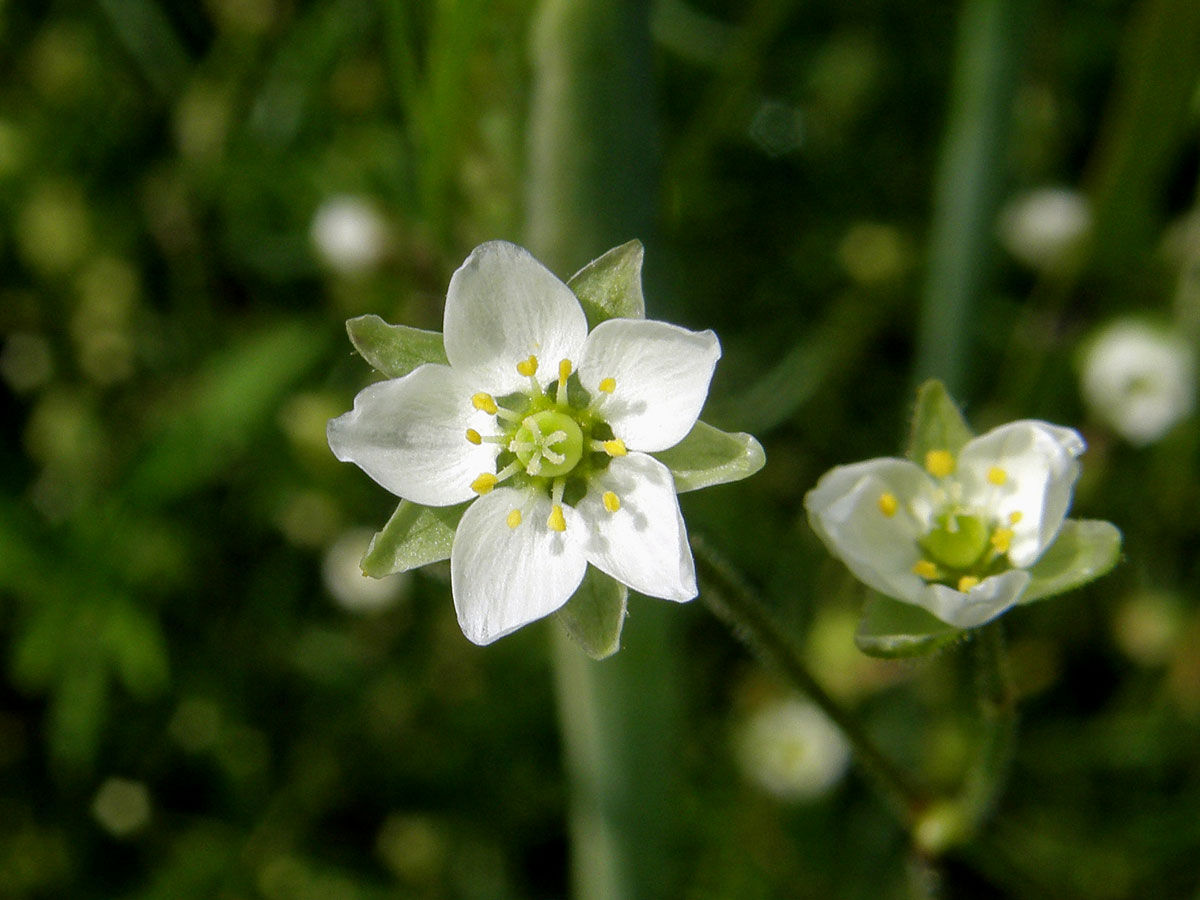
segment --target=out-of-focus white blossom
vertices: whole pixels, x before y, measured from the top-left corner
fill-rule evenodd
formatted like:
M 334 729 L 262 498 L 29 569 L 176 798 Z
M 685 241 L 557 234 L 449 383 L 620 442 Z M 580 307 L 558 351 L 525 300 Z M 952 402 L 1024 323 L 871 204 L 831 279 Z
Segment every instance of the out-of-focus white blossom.
M 1076 250 L 1091 225 L 1091 211 L 1086 198 L 1077 191 L 1059 187 L 1043 187 L 1020 195 L 1012 199 L 1002 210 L 999 219 L 999 237 L 1006 249 L 1018 260 L 1031 268 L 1039 270 L 1054 270 L 1065 264 Z
M 1084 398 L 1095 415 L 1106 422 L 1133 445 L 1144 446 L 1157 440 L 1182 419 L 1191 414 L 1195 400 L 1195 352 L 1181 335 L 1134 320 L 1120 320 L 1105 327 L 1088 345 L 1082 361 L 1081 387 Z
M 151 813 L 150 795 L 143 782 L 111 776 L 102 784 L 93 801 L 92 814 L 100 825 L 113 836 L 120 838 L 130 836 L 144 827 L 149 821 Z
M 313 243 L 324 262 L 340 273 L 349 275 L 360 274 L 375 267 L 386 253 L 389 241 L 388 224 L 369 201 L 359 197 L 342 195 L 330 198 L 321 205 L 313 219 L 310 234 Z
M 326 551 L 322 566 L 323 580 L 328 591 L 343 608 L 354 613 L 372 613 L 385 609 L 398 601 L 408 588 L 409 576 L 405 574 L 390 575 L 384 578 L 372 578 L 364 575 L 359 565 L 374 533 L 369 529 L 352 529 L 340 536 Z
M 795 698 L 786 698 L 765 703 L 752 712 L 739 729 L 736 741 L 738 758 L 747 777 L 777 797 L 788 800 L 812 800 L 824 794 L 844 775 L 849 762 L 850 751 L 846 740 L 820 710 L 806 701 Z

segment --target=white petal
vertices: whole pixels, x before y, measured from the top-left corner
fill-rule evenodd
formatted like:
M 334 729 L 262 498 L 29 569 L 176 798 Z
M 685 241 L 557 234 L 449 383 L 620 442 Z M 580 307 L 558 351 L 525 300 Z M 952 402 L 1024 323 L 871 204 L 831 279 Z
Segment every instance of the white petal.
M 606 470 L 590 479 L 587 495 L 578 503 L 578 511 L 590 528 L 586 550 L 588 561 L 602 571 L 644 595 L 684 602 L 697 596 L 694 564 L 670 471 L 661 463 L 646 454 L 632 453 L 613 459 Z M 608 512 L 603 503 L 603 495 L 610 490 L 618 497 L 620 505 L 616 512 Z
M 984 624 L 1013 606 L 1026 588 L 1031 577 L 1026 570 L 1012 569 L 1000 574 L 986 578 L 966 593 L 941 584 L 929 584 L 917 603 L 943 621 L 960 628 L 971 628 Z
M 615 379 L 615 390 L 605 397 L 599 413 L 612 426 L 615 436 L 623 440 L 629 448 L 650 452 L 674 446 L 691 430 L 705 402 L 713 372 L 721 351 L 716 335 L 712 331 L 695 332 L 663 322 L 631 319 L 610 319 L 600 324 L 588 337 L 578 368 L 583 386 L 595 395 L 603 378 Z
M 468 426 L 486 435 L 495 431 L 494 420 L 471 406 L 471 389 L 459 373 L 444 365 L 426 364 L 403 377 L 372 384 L 356 395 L 353 410 L 327 423 L 327 439 L 332 450 L 339 460 L 355 463 L 386 490 L 415 503 L 432 506 L 450 505 L 472 498 L 471 483 L 482 472 L 495 472 L 496 444 L 473 445 L 465 438 Z
M 551 614 L 565 604 L 581 583 L 587 565 L 583 549 L 587 530 L 577 511 L 564 506 L 565 532 L 555 532 L 546 525 L 552 508 L 548 496 L 536 491 L 500 487 L 468 506 L 456 531 L 451 556 L 452 593 L 459 622 L 465 636 L 476 644 L 485 645 L 528 623 Z M 514 509 L 521 513 L 520 524 L 510 528 L 507 520 Z
M 964 504 L 991 511 L 1002 524 L 1014 513 L 1020 513 L 1019 521 L 1010 527 L 1015 531 L 1008 555 L 1013 565 L 1024 568 L 1031 565 L 1054 539 L 1070 505 L 1074 485 L 1081 469 L 1076 459 L 1086 446 L 1077 431 L 1034 420 L 1022 420 L 999 427 L 967 443 L 959 455 L 957 463 L 957 479 L 962 486 Z M 998 486 L 989 481 L 988 474 L 995 467 L 1005 474 L 1004 484 Z
M 917 541 L 927 531 L 934 508 L 934 483 L 924 471 L 910 461 L 894 458 L 881 458 L 829 470 L 806 496 L 805 502 L 810 524 L 832 553 L 841 559 L 858 578 L 872 588 L 894 598 L 917 602 L 927 587 L 924 580 L 911 571 L 921 557 Z M 880 498 L 886 493 L 896 498 L 897 509 L 890 517 L 881 509 Z
M 554 380 L 560 360 L 568 358 L 576 365 L 587 334 L 586 316 L 573 292 L 523 248 L 500 240 L 479 245 L 450 279 L 444 317 L 444 343 L 449 363 L 479 381 L 475 389 L 504 394 L 529 384 L 516 370 L 515 365 L 531 355 L 537 356 L 548 381 Z

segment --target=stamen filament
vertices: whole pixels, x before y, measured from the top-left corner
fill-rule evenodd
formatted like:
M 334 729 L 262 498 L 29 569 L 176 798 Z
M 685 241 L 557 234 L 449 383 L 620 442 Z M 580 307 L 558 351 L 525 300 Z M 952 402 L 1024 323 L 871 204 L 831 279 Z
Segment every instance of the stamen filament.
M 562 359 L 559 364 L 559 376 L 555 401 L 561 406 L 566 405 L 567 401 L 567 381 L 572 371 L 572 365 L 571 361 L 567 359 Z
M 500 418 L 510 422 L 520 422 L 523 418 L 522 414 L 509 410 L 503 407 L 498 407 L 495 414 Z

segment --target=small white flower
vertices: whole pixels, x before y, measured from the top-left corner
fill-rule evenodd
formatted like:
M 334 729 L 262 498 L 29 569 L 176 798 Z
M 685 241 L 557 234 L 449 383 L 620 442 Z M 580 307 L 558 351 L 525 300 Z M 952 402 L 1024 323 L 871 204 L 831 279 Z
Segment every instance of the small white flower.
M 443 340 L 449 365 L 425 364 L 403 377 L 370 385 L 356 396 L 354 410 L 329 422 L 328 440 L 337 458 L 354 463 L 390 492 L 420 505 L 449 506 L 475 498 L 457 527 L 451 554 L 452 590 L 460 624 L 468 639 L 483 645 L 560 608 L 577 589 L 589 564 L 643 594 L 681 602 L 697 595 L 693 562 L 670 470 L 648 454 L 674 446 L 692 430 L 705 399 L 720 350 L 716 335 L 649 320 L 609 319 L 588 334 L 585 314 L 573 292 L 521 247 L 493 241 L 476 248 L 451 279 L 445 308 Z
M 367 200 L 353 196 L 335 196 L 323 203 L 314 216 L 310 231 L 310 237 L 323 260 L 333 269 L 346 275 L 356 275 L 367 271 L 377 265 L 387 250 L 388 238 L 388 227 L 381 215 Z
M 1084 355 L 1081 377 L 1081 387 L 1084 398 L 1096 416 L 1107 422 L 1130 443 L 1141 447 L 1158 440 L 1179 421 L 1192 413 L 1195 399 L 1195 356 L 1185 338 L 1138 321 L 1122 320 L 1110 325 L 1094 338 Z
M 789 800 L 810 800 L 822 796 L 843 776 L 849 764 L 850 750 L 846 740 L 822 712 L 809 702 L 794 698 L 766 702 L 751 714 L 740 729 L 737 742 L 738 755 L 745 774 L 778 798 Z
M 827 546 L 863 583 L 885 595 L 920 606 L 947 623 L 964 629 L 981 625 L 1015 604 L 1029 584 L 1031 567 L 1055 539 L 1069 506 L 1084 443 L 1077 431 L 1038 421 L 1024 420 L 1001 426 L 966 443 L 956 456 L 942 449 L 929 452 L 923 468 L 906 459 L 884 458 L 833 468 L 804 499 L 811 525 Z
M 1087 199 L 1080 192 L 1060 187 L 1043 187 L 1015 197 L 1002 210 L 999 220 L 999 236 L 1006 249 L 1016 258 L 1033 269 L 1044 270 L 1058 269 L 1068 261 L 1091 226 L 1091 213 Z

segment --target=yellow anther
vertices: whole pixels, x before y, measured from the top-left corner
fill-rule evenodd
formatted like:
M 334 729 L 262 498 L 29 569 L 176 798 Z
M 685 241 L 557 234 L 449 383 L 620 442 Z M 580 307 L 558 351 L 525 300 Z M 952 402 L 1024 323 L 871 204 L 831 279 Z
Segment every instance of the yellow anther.
M 951 474 L 955 468 L 955 459 L 949 451 L 943 450 L 932 450 L 926 453 L 924 463 L 926 470 L 935 477 L 942 478 Z
M 516 528 L 522 523 L 522 512 L 518 509 L 513 509 L 508 514 L 506 518 L 506 524 L 511 530 Z
M 898 502 L 896 496 L 889 492 L 882 493 L 878 500 L 878 507 L 883 515 L 890 518 L 895 515 L 898 509 Z
M 466 439 L 471 443 L 475 445 L 480 445 L 482 442 L 482 438 L 478 431 L 469 427 L 466 431 Z
M 566 531 L 566 524 L 563 512 L 563 507 L 559 504 L 555 504 L 547 521 L 547 526 L 552 530 L 560 533 Z
M 937 567 L 933 562 L 926 560 L 919 560 L 912 568 L 913 573 L 927 580 L 937 579 L 938 575 L 938 571 Z
M 1001 486 L 1005 484 L 1007 480 L 1007 472 L 1002 468 L 995 466 L 989 468 L 986 476 L 988 481 L 993 485 L 997 486 Z
M 622 439 L 613 439 L 602 442 L 604 450 L 610 457 L 624 457 L 627 453 L 627 449 Z
M 1009 549 L 1015 532 L 1008 528 L 997 528 L 991 533 L 990 542 L 994 549 L 999 553 L 1007 553 Z
M 606 491 L 602 497 L 602 501 L 605 508 L 609 513 L 614 513 L 620 509 L 620 500 L 616 494 L 611 491 Z
M 1020 511 L 1012 511 L 1007 518 L 1010 525 L 1017 525 L 1022 519 L 1024 514 Z
M 572 365 L 571 361 L 567 359 L 562 359 L 559 364 L 559 382 L 565 382 L 572 372 Z
M 965 593 L 980 583 L 980 579 L 977 577 L 968 575 L 960 578 L 957 585 L 958 591 Z
M 613 393 L 615 391 L 616 383 L 615 379 L 611 377 L 605 377 L 599 383 L 598 388 L 601 392 L 609 394 Z
M 472 396 L 472 403 L 475 409 L 483 411 L 491 415 L 495 415 L 498 410 L 497 404 L 492 396 L 488 393 L 480 392 Z
M 527 359 L 517 363 L 516 367 L 519 374 L 526 376 L 533 376 L 536 372 L 538 368 L 538 361 L 536 356 L 532 355 Z
M 498 479 L 495 474 L 489 473 L 482 473 L 473 481 L 470 487 L 475 492 L 480 495 L 488 494 L 498 483 Z

